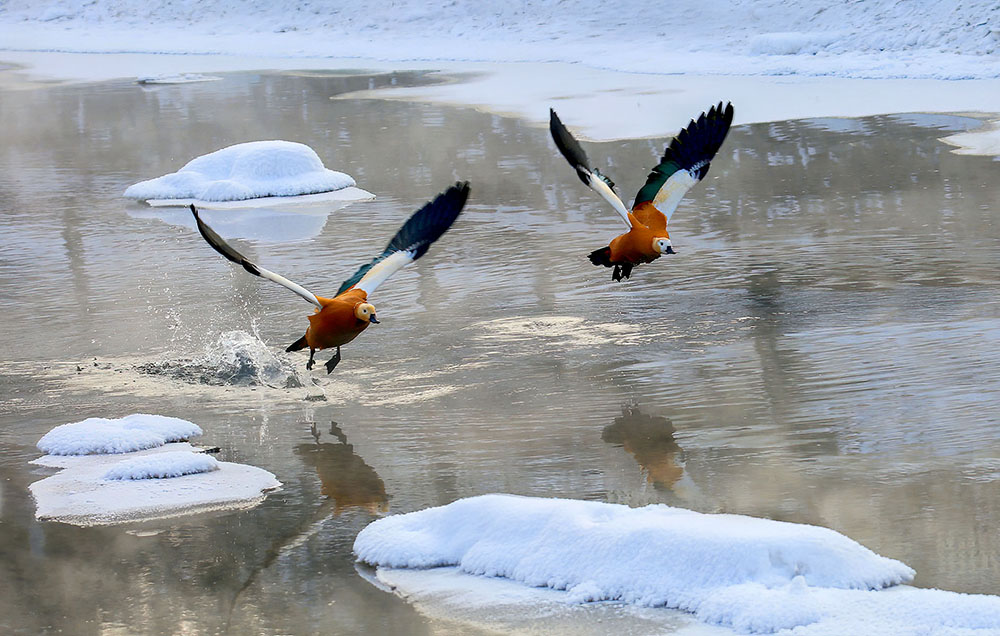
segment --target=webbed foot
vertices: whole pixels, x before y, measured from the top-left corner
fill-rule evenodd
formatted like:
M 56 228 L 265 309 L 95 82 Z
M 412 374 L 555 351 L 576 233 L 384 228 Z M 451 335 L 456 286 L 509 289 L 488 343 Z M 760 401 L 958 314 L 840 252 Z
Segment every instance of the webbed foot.
M 334 370 L 341 360 L 340 346 L 338 347 L 335 355 L 328 360 L 326 364 L 327 373 L 330 374 Z

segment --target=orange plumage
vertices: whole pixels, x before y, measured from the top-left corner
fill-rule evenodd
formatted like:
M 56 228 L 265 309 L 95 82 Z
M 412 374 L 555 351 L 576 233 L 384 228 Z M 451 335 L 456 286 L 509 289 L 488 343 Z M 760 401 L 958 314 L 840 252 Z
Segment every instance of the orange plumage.
M 357 311 L 360 305 L 366 302 L 367 294 L 364 290 L 352 288 L 331 299 L 317 296 L 323 307 L 308 317 L 310 324 L 304 336 L 305 342 L 309 348 L 318 350 L 341 346 L 351 341 L 371 324 L 371 320 L 362 320 L 357 317 Z

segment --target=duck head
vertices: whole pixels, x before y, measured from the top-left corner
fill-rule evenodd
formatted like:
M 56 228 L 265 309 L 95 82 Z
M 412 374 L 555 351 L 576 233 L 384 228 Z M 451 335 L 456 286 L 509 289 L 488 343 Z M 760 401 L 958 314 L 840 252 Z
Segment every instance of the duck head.
M 364 322 L 368 322 L 378 324 L 379 322 L 376 317 L 376 312 L 375 308 L 372 304 L 365 302 L 356 304 L 354 313 L 357 319 Z
M 674 251 L 668 235 L 664 237 L 657 237 L 653 239 L 653 248 L 660 254 L 674 254 Z

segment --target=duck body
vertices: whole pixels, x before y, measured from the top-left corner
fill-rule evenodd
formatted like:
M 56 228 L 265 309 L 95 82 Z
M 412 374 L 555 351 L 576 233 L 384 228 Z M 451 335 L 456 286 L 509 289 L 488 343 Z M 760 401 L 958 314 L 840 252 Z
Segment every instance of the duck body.
M 591 253 L 589 258 L 593 264 L 608 267 L 614 267 L 613 279 L 617 281 L 630 276 L 632 268 L 638 265 L 653 262 L 665 253 L 674 253 L 669 244 L 669 235 L 666 230 L 666 217 L 655 208 L 651 202 L 642 202 L 631 211 L 628 216 L 631 226 L 629 230 L 613 239 L 607 246 Z M 668 241 L 663 248 L 663 241 Z
M 303 337 L 305 345 L 312 349 L 319 350 L 341 346 L 352 341 L 370 325 L 372 321 L 359 319 L 356 314 L 359 306 L 367 301 L 367 293 L 361 289 L 353 288 L 333 298 L 317 297 L 323 307 L 307 317 L 310 324 Z

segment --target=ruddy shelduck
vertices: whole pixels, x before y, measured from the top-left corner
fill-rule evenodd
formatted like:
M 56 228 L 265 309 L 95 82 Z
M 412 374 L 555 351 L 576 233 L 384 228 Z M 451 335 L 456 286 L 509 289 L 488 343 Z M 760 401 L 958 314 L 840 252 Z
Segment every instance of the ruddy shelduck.
M 732 105 L 727 103 L 724 108 L 721 102 L 696 120 L 692 120 L 668 145 L 658 165 L 653 168 L 637 195 L 630 212 L 615 192 L 614 183 L 597 169 L 592 169 L 584 150 L 561 122 L 554 110 L 550 110 L 550 132 L 559 150 L 575 169 L 581 181 L 608 201 L 621 217 L 629 230 L 611 241 L 609 245 L 591 253 L 588 258 L 594 265 L 614 268 L 612 278 L 616 281 L 629 278 L 633 268 L 639 264 L 652 262 L 664 254 L 674 253 L 667 227 L 670 218 L 687 191 L 706 176 L 711 162 L 729 131 L 734 113 Z
M 467 181 L 455 185 L 415 212 L 401 227 L 382 253 L 358 269 L 353 276 L 344 281 L 333 298 L 320 297 L 294 282 L 254 264 L 227 243 L 203 221 L 194 205 L 190 207 L 201 234 L 210 246 L 230 261 L 240 265 L 249 273 L 275 282 L 287 288 L 315 306 L 317 311 L 308 317 L 310 324 L 303 336 L 287 347 L 286 351 L 296 351 L 309 347 L 310 355 L 306 368 L 312 370 L 316 351 L 336 347 L 336 353 L 325 365 L 328 373 L 332 372 L 341 359 L 340 347 L 352 341 L 371 324 L 378 324 L 376 308 L 367 300 L 377 287 L 397 271 L 419 259 L 437 239 L 449 229 L 461 212 L 467 200 L 470 189 Z

